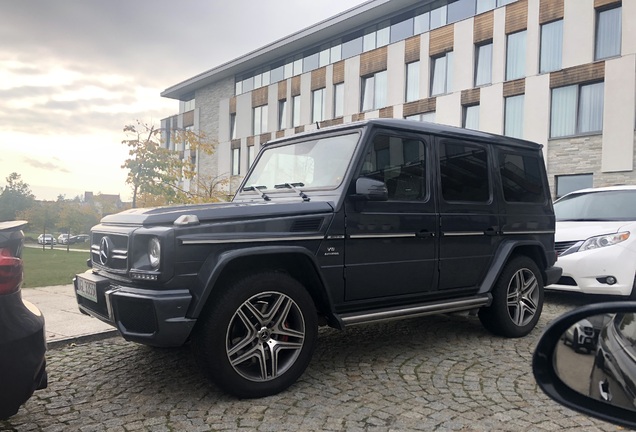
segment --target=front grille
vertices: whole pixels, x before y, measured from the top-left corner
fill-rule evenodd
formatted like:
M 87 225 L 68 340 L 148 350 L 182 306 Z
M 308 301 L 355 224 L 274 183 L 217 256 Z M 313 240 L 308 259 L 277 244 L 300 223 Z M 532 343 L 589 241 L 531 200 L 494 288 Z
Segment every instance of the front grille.
M 588 327 L 584 327 L 583 330 L 585 335 L 590 337 L 594 335 L 594 333 L 593 329 Z
M 91 260 L 94 267 L 103 269 L 117 273 L 125 273 L 128 268 L 128 236 L 119 234 L 92 232 L 91 251 Z M 102 257 L 100 257 L 100 249 L 103 237 L 109 237 L 112 246 L 105 263 L 102 262 Z
M 568 242 L 556 242 L 555 245 L 555 249 L 557 253 L 557 257 L 558 256 L 560 255 L 571 247 L 575 245 L 578 241 L 570 241 Z

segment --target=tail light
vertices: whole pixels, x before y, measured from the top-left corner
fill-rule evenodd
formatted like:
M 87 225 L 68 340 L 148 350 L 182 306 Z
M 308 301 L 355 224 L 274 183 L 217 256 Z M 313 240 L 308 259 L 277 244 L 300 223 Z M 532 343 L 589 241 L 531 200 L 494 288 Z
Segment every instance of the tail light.
M 13 256 L 11 249 L 7 248 L 0 248 L 0 295 L 13 293 L 19 291 L 23 277 L 23 263 L 21 258 Z

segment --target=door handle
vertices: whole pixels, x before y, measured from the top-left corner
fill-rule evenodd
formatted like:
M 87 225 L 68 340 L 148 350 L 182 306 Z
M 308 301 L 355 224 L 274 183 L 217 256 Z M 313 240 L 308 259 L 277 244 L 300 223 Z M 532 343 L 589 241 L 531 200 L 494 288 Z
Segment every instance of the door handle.
M 608 402 L 612 400 L 612 396 L 609 389 L 609 384 L 607 380 L 601 380 L 603 381 L 599 381 L 599 392 L 601 397 L 604 401 L 608 401 Z
M 494 236 L 498 234 L 499 233 L 498 231 L 499 227 L 495 226 L 487 228 L 484 232 L 484 234 L 488 236 Z
M 436 233 L 425 230 L 422 230 L 414 234 L 418 238 L 427 238 L 434 237 Z

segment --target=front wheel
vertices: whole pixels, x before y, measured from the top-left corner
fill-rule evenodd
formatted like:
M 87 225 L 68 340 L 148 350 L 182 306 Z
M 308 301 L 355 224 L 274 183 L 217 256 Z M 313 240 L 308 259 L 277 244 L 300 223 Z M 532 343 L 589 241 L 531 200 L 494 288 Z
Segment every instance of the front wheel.
M 534 261 L 526 256 L 516 256 L 507 263 L 501 273 L 492 291 L 493 300 L 491 305 L 480 309 L 479 314 L 480 320 L 486 329 L 497 335 L 508 337 L 519 337 L 527 335 L 535 326 L 539 319 L 542 310 L 544 298 L 544 291 L 543 280 L 538 267 Z
M 310 361 L 317 337 L 317 322 L 316 311 L 311 297 L 302 285 L 290 276 L 283 273 L 270 272 L 250 275 L 228 286 L 217 296 L 211 299 L 212 303 L 200 318 L 197 329 L 193 337 L 193 348 L 198 362 L 206 374 L 223 390 L 238 397 L 247 398 L 262 397 L 278 393 L 293 384 L 303 373 Z

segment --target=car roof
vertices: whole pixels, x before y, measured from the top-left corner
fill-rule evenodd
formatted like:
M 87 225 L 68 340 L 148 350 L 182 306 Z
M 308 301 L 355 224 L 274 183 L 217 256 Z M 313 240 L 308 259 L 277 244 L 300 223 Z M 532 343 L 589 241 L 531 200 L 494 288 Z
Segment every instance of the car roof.
M 590 193 L 608 191 L 636 190 L 636 185 L 616 185 L 614 186 L 601 187 L 593 188 L 589 188 L 581 189 L 574 191 L 570 192 L 564 196 L 573 194 Z
M 277 144 L 289 140 L 312 135 L 335 131 L 366 127 L 392 128 L 407 131 L 425 133 L 446 136 L 446 137 L 464 139 L 469 138 L 476 141 L 493 144 L 520 147 L 536 150 L 542 148 L 543 146 L 534 142 L 524 140 L 480 131 L 439 124 L 430 122 L 399 119 L 378 118 L 326 127 L 267 142 L 265 146 Z

